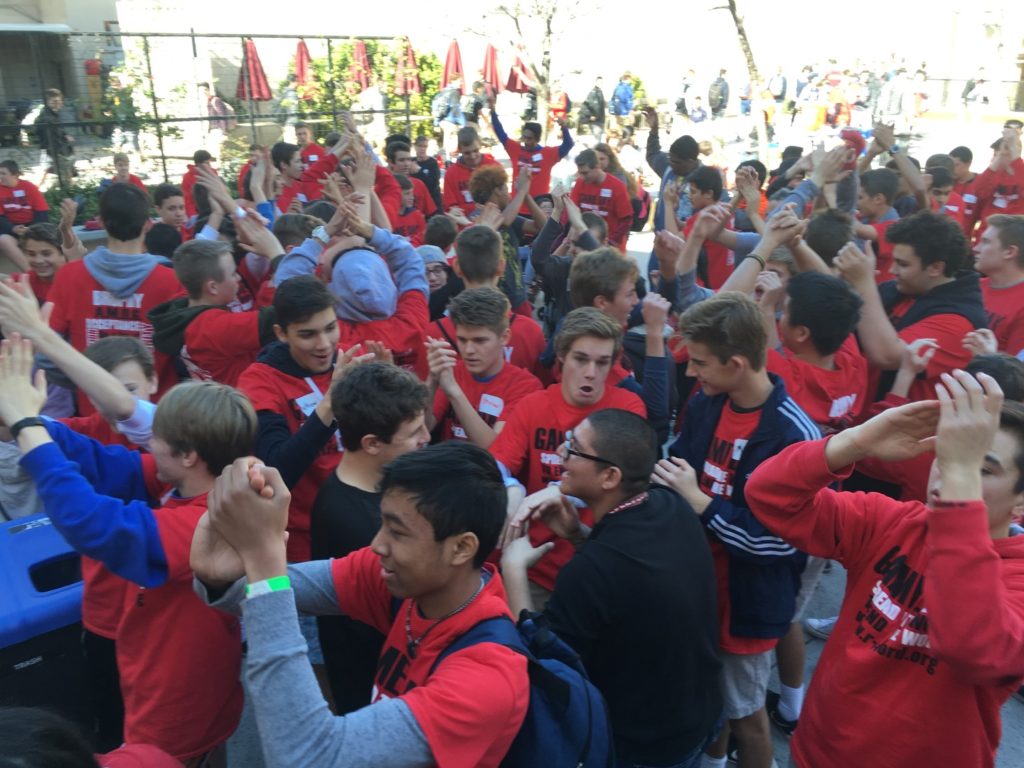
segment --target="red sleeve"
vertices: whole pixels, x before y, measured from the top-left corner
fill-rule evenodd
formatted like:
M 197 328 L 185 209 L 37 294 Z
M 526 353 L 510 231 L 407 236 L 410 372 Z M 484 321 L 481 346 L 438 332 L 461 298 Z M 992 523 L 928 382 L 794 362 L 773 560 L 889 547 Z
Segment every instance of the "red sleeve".
M 827 486 L 850 475 L 852 467 L 846 468 L 841 475 L 828 470 L 825 455 L 827 439 L 800 442 L 787 447 L 758 466 L 745 486 L 744 493 L 751 512 L 763 525 L 792 546 L 811 555 L 851 564 L 870 552 L 869 544 L 877 529 L 885 531 L 887 518 L 894 514 L 901 514 L 904 504 L 880 495 L 832 491 Z M 888 507 L 891 514 L 883 514 Z
M 377 166 L 374 189 L 392 226 L 397 222 L 401 205 L 401 188 L 391 172 L 382 166 Z
M 522 722 L 527 710 L 529 699 L 529 685 L 525 657 L 511 649 L 495 643 L 479 643 L 452 655 L 431 674 L 424 685 L 418 686 L 402 696 L 423 732 L 438 766 L 466 767 L 480 765 L 494 748 L 496 737 L 513 724 Z
M 952 314 L 938 314 L 926 318 L 899 331 L 898 335 L 901 340 L 908 344 L 920 338 L 932 338 L 937 341 L 938 347 L 925 372 L 927 378 L 935 378 L 942 373 L 965 367 L 971 361 L 972 354 L 962 346 L 962 339 L 974 327 L 964 316 Z
M 292 202 L 301 189 L 300 183 L 296 182 L 284 187 L 281 193 L 275 200 L 275 205 L 282 214 L 286 214 Z
M 49 211 L 48 203 L 38 187 L 33 184 L 26 187 L 27 191 L 27 200 L 34 212 Z
M 238 379 L 237 388 L 247 396 L 256 411 L 271 411 L 283 413 L 286 405 L 283 401 L 280 389 L 275 382 L 269 379 L 265 373 L 265 366 L 259 363 L 254 363 L 244 370 Z
M 632 223 L 633 215 L 632 205 L 624 186 L 616 186 L 613 195 L 613 206 L 612 213 L 615 217 L 614 221 L 609 221 L 609 231 L 608 240 L 612 243 L 621 243 L 624 251 Z
M 448 399 L 444 392 L 438 387 L 433 402 L 432 409 L 435 425 L 439 425 L 449 405 Z
M 332 152 L 328 152 L 325 156 L 309 167 L 304 171 L 301 177 L 301 182 L 316 182 L 320 179 L 325 177 L 336 169 L 338 162 L 338 157 Z
M 1010 328 L 1002 351 L 1014 356 L 1017 356 L 1020 352 L 1024 351 L 1024 313 L 1020 313 L 1011 319 Z
M 455 207 L 461 207 L 463 211 L 468 213 L 472 208 L 462 199 L 457 178 L 460 173 L 460 165 L 456 163 L 450 166 L 445 172 L 442 196 L 442 203 L 446 212 Z
M 196 216 L 197 210 L 192 191 L 195 182 L 194 177 L 190 173 L 186 173 L 182 180 L 181 186 L 186 209 L 186 213 L 189 217 Z
M 202 346 L 215 354 L 227 357 L 237 357 L 241 351 L 250 350 L 255 354 L 261 347 L 259 335 L 259 311 L 250 311 L 237 313 L 218 310 L 207 310 L 197 317 L 185 330 L 185 345 Z
M 421 334 L 430 322 L 428 300 L 421 290 L 407 290 L 399 296 L 395 313 L 393 317 L 400 325 L 404 325 L 409 331 L 408 335 Z M 423 349 L 421 348 L 416 351 L 422 355 Z
M 571 189 L 570 194 L 570 199 L 579 206 L 580 197 L 580 193 L 581 181 L 582 180 L 578 179 Z
M 381 577 L 381 566 L 379 557 L 368 546 L 352 553 L 345 557 L 331 560 L 331 573 L 339 605 L 344 615 L 369 625 L 386 635 L 389 631 L 392 624 L 391 608 L 391 596 Z
M 517 475 L 523 467 L 529 451 L 529 433 L 531 426 L 528 420 L 527 412 L 533 410 L 525 405 L 514 409 L 499 434 L 488 450 L 496 460 L 502 463 L 512 475 Z M 539 401 L 531 402 L 539 405 Z
M 1019 571 L 1012 581 L 1007 572 L 1020 560 L 1002 560 L 991 539 L 987 509 L 982 501 L 942 504 L 929 510 L 925 541 L 929 555 L 924 576 L 924 602 L 928 607 L 929 641 L 934 652 L 956 669 L 958 676 L 967 684 L 979 686 L 1005 685 L 1012 678 L 1019 678 L 1024 672 L 1024 655 L 1019 651 L 1024 645 L 1024 596 L 1019 585 Z M 1011 591 L 1009 584 L 1014 584 L 1017 590 Z
M 71 319 L 70 314 L 72 309 L 69 305 L 71 299 L 65 286 L 71 282 L 72 272 L 67 266 L 58 270 L 48 296 L 48 303 L 52 304 L 52 311 L 49 318 L 49 325 L 55 331 L 65 336 L 69 335 L 71 327 Z

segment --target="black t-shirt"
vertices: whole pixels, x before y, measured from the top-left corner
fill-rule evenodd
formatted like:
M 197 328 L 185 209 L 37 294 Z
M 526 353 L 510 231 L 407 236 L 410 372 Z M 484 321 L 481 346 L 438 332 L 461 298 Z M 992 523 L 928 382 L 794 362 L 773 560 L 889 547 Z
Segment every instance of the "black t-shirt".
M 323 650 L 328 680 L 339 716 L 354 711 L 370 704 L 374 677 L 384 635 L 364 623 L 342 616 L 322 616 L 317 618 L 320 640 Z M 340 558 L 369 545 L 380 527 L 380 494 L 367 492 L 344 483 L 333 472 L 319 491 L 311 511 L 311 535 L 312 559 Z
M 657 486 L 651 488 L 646 502 L 604 517 L 594 528 L 589 538 L 560 572 L 545 611 L 553 631 L 579 653 L 592 682 L 602 691 L 608 703 L 617 756 L 631 762 L 654 765 L 674 764 L 698 746 L 709 735 L 721 711 L 715 578 L 710 547 L 697 515 L 676 492 Z
M 424 159 L 415 161 L 419 164 L 419 171 L 412 176 L 421 180 L 426 186 L 438 209 L 443 211 L 442 196 L 440 186 L 441 172 L 437 162 L 434 158 L 429 156 Z

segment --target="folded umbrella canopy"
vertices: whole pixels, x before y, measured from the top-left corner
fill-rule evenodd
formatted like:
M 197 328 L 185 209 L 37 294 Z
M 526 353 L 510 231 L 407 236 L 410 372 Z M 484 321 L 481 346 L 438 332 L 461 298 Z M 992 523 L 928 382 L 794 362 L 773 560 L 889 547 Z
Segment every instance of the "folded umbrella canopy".
M 235 97 L 240 99 L 256 101 L 268 101 L 272 100 L 272 94 L 254 42 L 252 38 L 245 38 L 243 46 L 243 59 Z
M 365 42 L 361 40 L 357 40 L 354 44 L 350 69 L 350 79 L 360 86 L 360 90 L 364 90 L 368 88 L 371 71 L 366 48 Z
M 299 87 L 312 85 L 313 81 L 313 75 L 311 65 L 311 57 L 307 45 L 303 39 L 300 39 L 297 45 L 294 67 L 296 79 L 296 83 Z
M 460 50 L 457 41 L 453 39 L 449 47 L 444 64 L 441 86 L 442 89 L 446 88 L 449 84 L 457 79 L 461 81 L 461 88 L 463 93 L 467 92 Z
M 523 94 L 528 93 L 533 86 L 533 81 L 526 66 L 522 60 L 522 56 L 517 54 L 506 84 L 505 89 L 511 92 Z
M 398 61 L 395 82 L 395 94 L 400 95 L 412 95 L 421 93 L 421 85 L 416 58 L 410 41 L 406 38 L 405 49 Z
M 493 45 L 488 43 L 485 51 L 483 68 L 482 69 L 482 79 L 486 86 L 489 96 L 495 96 L 502 92 L 504 86 L 500 77 L 498 67 L 498 56 L 497 51 Z

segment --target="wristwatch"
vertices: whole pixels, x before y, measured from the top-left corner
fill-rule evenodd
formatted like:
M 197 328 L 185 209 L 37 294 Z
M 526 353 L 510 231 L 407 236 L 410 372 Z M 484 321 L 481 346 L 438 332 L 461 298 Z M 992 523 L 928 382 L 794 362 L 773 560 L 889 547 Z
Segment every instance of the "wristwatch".
M 317 240 L 323 245 L 327 245 L 331 238 L 325 227 L 321 225 L 314 228 L 311 234 L 311 237 Z
M 894 155 L 901 151 L 902 147 L 898 144 L 894 143 L 889 149 L 888 151 L 890 155 Z
M 45 427 L 45 422 L 40 416 L 31 416 L 20 419 L 10 426 L 9 429 L 13 439 L 17 439 L 20 432 L 25 429 L 31 427 Z

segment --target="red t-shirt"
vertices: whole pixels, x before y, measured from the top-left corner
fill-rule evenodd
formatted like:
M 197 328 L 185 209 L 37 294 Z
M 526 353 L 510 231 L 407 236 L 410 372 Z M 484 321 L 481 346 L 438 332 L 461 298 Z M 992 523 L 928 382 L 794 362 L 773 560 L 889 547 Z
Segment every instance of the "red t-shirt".
M 529 394 L 519 402 L 506 421 L 505 426 L 489 449 L 490 453 L 525 484 L 527 493 L 533 493 L 561 479 L 562 459 L 558 451 L 565 440 L 566 431 L 576 428 L 590 413 L 607 408 L 619 408 L 647 418 L 646 409 L 641 399 L 631 391 L 606 385 L 602 398 L 594 406 L 582 407 L 569 404 L 563 397 L 561 384 L 552 384 L 547 389 Z M 573 546 L 552 533 L 541 521 L 531 522 L 529 536 L 535 547 L 551 540 L 556 545 L 530 572 L 531 580 L 549 590 L 553 590 L 556 575 L 562 566 L 572 558 Z M 593 523 L 592 513 L 586 509 L 581 511 L 581 519 L 588 525 Z
M 531 174 L 529 195 L 534 197 L 549 193 L 551 186 L 551 173 L 553 168 L 560 160 L 560 147 L 554 146 L 539 146 L 528 152 L 518 141 L 508 138 L 503 145 L 509 156 L 511 167 L 516 175 L 521 164 L 525 164 L 531 166 Z
M 988 317 L 988 326 L 995 334 L 999 350 L 1015 356 L 1024 349 L 1024 282 L 1001 288 L 992 288 L 990 278 L 984 277 L 980 280 L 985 310 Z
M 626 187 L 618 178 L 606 173 L 605 178 L 600 184 L 587 184 L 580 176 L 576 181 L 569 196 L 582 212 L 593 212 L 605 219 L 608 229 L 608 243 L 625 253 L 633 215 L 632 204 Z
M 419 290 L 407 290 L 399 296 L 395 314 L 388 318 L 361 323 L 339 320 L 340 337 L 339 349 L 346 350 L 358 343 L 369 341 L 378 341 L 393 352 L 395 365 L 415 372 L 424 353 L 422 342 L 422 332 L 429 322 L 429 308 L 426 296 Z
M 238 175 L 236 187 L 239 198 L 245 198 L 245 177 L 251 170 L 252 166 L 250 161 L 247 161 L 241 168 Z
M 27 279 L 32 290 L 38 302 L 42 305 L 48 300 L 49 293 L 53 283 L 53 277 L 49 280 L 44 280 L 37 275 L 32 269 L 24 273 L 12 273 L 11 279 Z
M 967 229 L 965 207 L 965 203 L 963 199 L 957 192 L 953 191 L 950 194 L 945 205 L 941 208 L 941 213 L 952 218 L 966 233 Z M 939 207 L 936 201 L 931 200 L 931 210 L 939 213 Z
M 189 323 L 184 333 L 184 343 L 180 352 L 180 357 L 191 378 L 202 381 L 214 381 L 236 387 L 240 375 L 254 362 L 262 347 L 259 326 L 260 317 L 258 312 L 245 312 L 235 313 L 223 308 L 207 309 L 199 314 Z
M 134 186 L 149 196 L 149 191 L 141 179 L 133 174 L 129 174 L 129 178 L 127 182 L 120 182 L 116 176 L 111 178 L 111 183 L 128 183 Z
M 529 700 L 529 684 L 524 656 L 497 643 L 478 643 L 451 655 L 431 673 L 436 658 L 463 633 L 485 619 L 510 615 L 501 578 L 490 564 L 484 566 L 490 578 L 478 596 L 464 609 L 439 622 L 422 616 L 413 600 L 403 600 L 397 614 L 392 614 L 392 597 L 381 575 L 381 559 L 367 547 L 330 563 L 339 607 L 346 616 L 371 626 L 386 636 L 381 651 L 371 701 L 399 697 L 407 704 L 426 739 L 437 766 L 445 768 L 497 768 L 523 723 Z M 407 616 L 412 637 L 423 638 L 414 655 L 410 655 L 405 622 Z
M 115 297 L 85 269 L 85 261 L 74 261 L 62 267 L 57 273 L 48 299 L 54 306 L 49 320 L 51 328 L 67 337 L 70 344 L 79 351 L 106 336 L 121 335 L 136 336 L 154 355 L 159 386 L 155 401 L 178 382 L 173 358 L 153 348 L 153 329 L 147 314 L 157 306 L 184 293 L 173 270 L 161 265 L 155 266 L 133 295 L 123 298 Z M 78 401 L 80 414 L 89 414 L 94 410 L 85 397 L 80 395 Z
M 858 422 L 863 409 L 870 401 L 868 386 L 868 362 L 861 354 L 855 337 L 851 334 L 833 357 L 834 369 L 827 370 L 797 358 L 787 348 L 780 351 L 768 349 L 767 369 L 784 380 L 787 392 L 825 433 L 840 431 Z
M 424 214 L 414 207 L 400 214 L 394 224 L 393 233 L 406 237 L 410 242 L 412 246 L 417 247 L 423 244 L 426 224 Z
M 206 494 L 189 499 L 169 498 L 154 513 L 168 567 L 168 581 L 156 588 L 144 588 L 130 583 L 125 590 L 122 618 L 117 632 L 116 653 L 125 708 L 125 742 L 155 745 L 182 760 L 204 754 L 226 741 L 236 728 L 241 715 L 243 696 L 239 678 L 241 658 L 241 639 L 238 618 L 210 608 L 193 591 L 193 573 L 188 563 L 195 525 L 206 510 Z M 143 467 L 148 476 L 156 471 L 151 457 L 144 457 Z
M 735 269 L 735 257 L 734 252 L 723 245 L 707 238 L 702 246 L 707 258 L 707 267 L 708 279 L 706 287 L 716 290 L 720 289 Z M 697 219 L 697 212 L 688 218 L 684 226 L 683 233 L 684 238 L 689 236 L 693 229 Z M 705 285 L 704 281 L 698 277 L 698 284 Z
M 15 226 L 31 224 L 36 212 L 49 210 L 49 206 L 39 189 L 29 181 L 19 179 L 13 188 L 0 184 L 0 215 L 6 218 L 10 224 Z
M 285 186 L 275 203 L 280 213 L 287 213 L 293 200 L 297 199 L 304 205 L 309 202 L 321 199 L 323 190 L 319 180 L 324 178 L 336 169 L 338 161 L 338 157 L 329 151 L 322 158 L 305 169 L 299 180 L 293 180 Z
M 540 357 L 546 347 L 547 342 L 540 326 L 534 319 L 514 312 L 510 314 L 510 335 L 509 342 L 504 348 L 506 362 L 523 369 L 540 379 L 547 373 L 540 362 Z M 449 317 L 446 315 L 429 324 L 422 333 L 421 346 L 428 336 L 437 339 L 446 339 L 457 352 L 456 334 L 454 325 Z M 425 354 L 420 356 L 416 370 L 418 376 L 425 380 L 429 372 Z
M 459 207 L 468 218 L 477 208 L 468 189 L 470 177 L 476 168 L 471 169 L 459 160 L 447 168 L 444 172 L 442 202 L 445 212 L 454 207 Z M 491 154 L 482 154 L 480 162 L 477 168 L 487 165 L 500 165 Z
M 922 338 L 931 338 L 937 341 L 938 346 L 925 371 L 925 377 L 915 379 L 908 394 L 908 399 L 912 401 L 935 399 L 935 387 L 942 373 L 966 367 L 973 355 L 962 346 L 963 337 L 974 328 L 970 321 L 961 315 L 947 313 L 929 316 L 897 332 L 900 339 L 907 344 Z M 891 321 L 896 321 L 906 313 L 915 301 L 909 296 L 898 303 L 889 316 Z M 877 392 L 878 370 L 871 369 L 871 392 Z
M 321 399 L 329 393 L 333 369 L 303 378 L 292 376 L 264 363 L 256 362 L 244 370 L 238 379 L 237 387 L 248 396 L 256 412 L 268 411 L 285 417 L 290 433 L 294 435 L 314 410 Z M 341 456 L 340 440 L 336 437 L 327 442 L 316 459 L 291 490 L 292 498 L 289 506 L 287 554 L 289 562 L 305 562 L 311 557 L 310 533 L 310 511 L 320 488 L 339 463 Z
M 426 218 L 438 213 L 436 204 L 423 181 L 414 176 L 408 176 L 409 179 L 413 186 L 414 207 Z
M 699 485 L 703 492 L 713 497 L 731 498 L 733 491 L 733 478 L 746 443 L 757 428 L 762 415 L 761 409 L 745 412 L 736 411 L 728 401 L 724 406 L 703 466 L 700 470 Z M 778 638 L 754 638 L 733 636 L 730 629 L 731 604 L 729 590 L 729 553 L 713 533 L 708 533 L 715 566 L 717 590 L 717 605 L 720 634 L 720 647 L 724 652 L 747 655 L 760 653 L 774 648 Z
M 984 223 L 990 215 L 1005 214 L 1017 215 L 1024 214 L 1024 160 L 1017 157 L 1006 170 L 995 171 L 988 169 L 976 177 L 977 211 L 977 220 Z
M 515 406 L 526 396 L 542 388 L 539 380 L 528 372 L 513 365 L 505 364 L 499 373 L 487 381 L 482 381 L 473 376 L 459 359 L 454 370 L 454 376 L 462 391 L 484 421 L 493 428 L 496 423 L 506 421 Z M 436 393 L 433 408 L 433 415 L 440 428 L 440 440 L 456 439 L 463 440 L 468 438 L 445 393 L 439 388 Z
M 969 237 L 973 231 L 977 218 L 977 175 L 974 175 L 970 180 L 963 182 L 954 182 L 953 191 L 960 195 L 963 201 L 964 209 L 964 222 L 965 232 Z
M 304 167 L 308 167 L 316 163 L 325 156 L 329 152 L 322 146 L 315 142 L 311 142 L 300 149 L 300 155 L 303 161 Z

